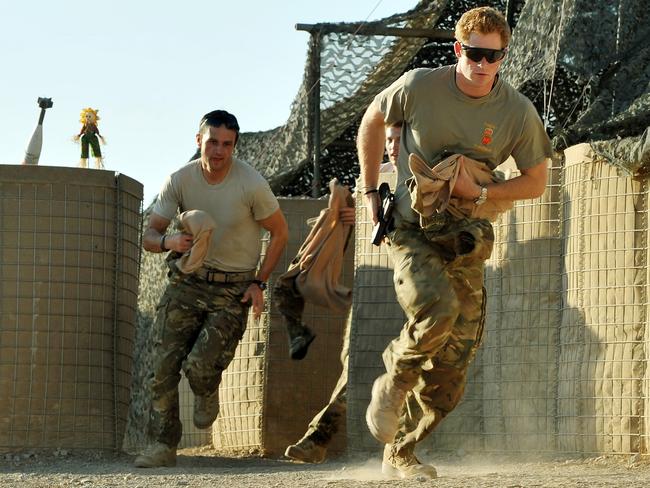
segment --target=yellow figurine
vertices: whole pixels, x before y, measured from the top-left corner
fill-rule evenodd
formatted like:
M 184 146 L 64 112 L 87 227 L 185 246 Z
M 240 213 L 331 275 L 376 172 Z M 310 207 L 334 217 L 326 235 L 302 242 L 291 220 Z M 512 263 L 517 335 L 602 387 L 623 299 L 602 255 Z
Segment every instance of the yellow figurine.
M 80 121 L 82 125 L 80 133 L 74 136 L 75 143 L 81 141 L 81 152 L 80 167 L 84 168 L 88 168 L 89 148 L 92 148 L 93 157 L 95 158 L 95 165 L 96 169 L 104 169 L 103 161 L 100 146 L 100 141 L 105 144 L 104 138 L 100 135 L 98 127 L 98 122 L 100 118 L 97 111 L 89 107 L 82 110 L 80 116 Z

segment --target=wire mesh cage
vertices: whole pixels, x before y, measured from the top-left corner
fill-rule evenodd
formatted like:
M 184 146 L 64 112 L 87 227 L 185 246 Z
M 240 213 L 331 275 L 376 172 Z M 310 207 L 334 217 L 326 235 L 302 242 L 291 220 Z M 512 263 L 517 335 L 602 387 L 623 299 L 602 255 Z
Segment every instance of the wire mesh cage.
M 0 360 L 0 449 L 57 448 L 114 450 L 120 447 L 128 408 L 140 249 L 141 184 L 123 175 L 112 172 L 36 166 L 26 167 L 1 165 L 0 170 Z

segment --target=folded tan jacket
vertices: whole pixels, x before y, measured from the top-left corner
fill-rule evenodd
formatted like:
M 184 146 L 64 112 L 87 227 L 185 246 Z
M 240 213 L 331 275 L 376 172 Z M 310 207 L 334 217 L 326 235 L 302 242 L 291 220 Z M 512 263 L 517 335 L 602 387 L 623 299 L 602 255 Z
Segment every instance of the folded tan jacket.
M 351 289 L 340 284 L 339 280 L 343 265 L 344 252 L 353 226 L 343 224 L 339 217 L 339 210 L 345 206 L 354 207 L 354 201 L 348 188 L 341 185 L 336 179 L 332 179 L 329 184 L 330 192 L 328 207 L 322 210 L 316 220 L 310 232 L 286 272 L 278 278 L 286 286 L 292 286 L 291 280 L 295 280 L 295 287 L 306 301 L 337 311 L 342 312 L 350 307 L 352 298 Z
M 451 196 L 461 167 L 465 167 L 476 183 L 481 184 L 504 181 L 503 175 L 497 172 L 493 172 L 486 164 L 459 154 L 454 154 L 446 158 L 431 168 L 416 154 L 409 154 L 409 168 L 414 176 L 405 181 L 411 196 L 412 203 L 411 207 L 424 219 L 430 217 L 435 213 L 441 213 L 446 210 L 455 217 L 460 218 L 466 217 L 487 219 L 492 222 L 496 220 L 499 215 L 513 207 L 513 200 L 488 200 L 480 206 L 475 205 L 473 201 Z
M 202 266 L 210 245 L 211 236 L 216 224 L 209 214 L 200 210 L 189 210 L 180 214 L 180 225 L 182 229 L 193 236 L 193 244 L 189 251 L 183 254 L 176 262 L 176 266 L 182 273 L 189 274 L 195 271 Z

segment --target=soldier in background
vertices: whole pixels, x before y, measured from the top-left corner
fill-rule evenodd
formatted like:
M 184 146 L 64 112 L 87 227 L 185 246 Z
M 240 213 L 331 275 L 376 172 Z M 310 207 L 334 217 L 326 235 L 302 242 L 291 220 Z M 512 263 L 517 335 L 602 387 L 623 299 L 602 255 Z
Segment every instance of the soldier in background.
M 329 402 L 310 422 L 307 431 L 299 441 L 287 447 L 284 455 L 292 459 L 307 463 L 320 463 L 324 461 L 327 455 L 327 449 L 334 435 L 339 429 L 347 409 L 346 393 L 348 378 L 349 337 L 350 323 L 348 319 L 346 326 L 341 354 L 342 372 L 332 394 Z M 380 164 L 380 172 L 385 173 L 395 172 L 400 148 L 401 123 L 398 123 L 385 127 L 385 149 L 388 160 Z M 280 308 L 286 320 L 302 314 L 304 303 L 292 293 L 276 293 L 276 300 L 279 296 L 283 302 Z M 340 218 L 343 223 L 349 225 L 354 225 L 355 220 L 354 208 L 347 207 L 340 210 Z

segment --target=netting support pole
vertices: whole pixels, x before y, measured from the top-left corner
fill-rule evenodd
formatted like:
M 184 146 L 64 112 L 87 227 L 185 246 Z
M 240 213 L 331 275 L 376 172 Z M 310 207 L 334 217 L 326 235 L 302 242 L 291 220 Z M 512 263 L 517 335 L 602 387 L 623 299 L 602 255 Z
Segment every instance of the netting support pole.
M 320 31 L 312 31 L 312 59 L 310 60 L 309 77 L 309 94 L 308 113 L 310 141 L 308 149 L 308 154 L 311 158 L 313 163 L 312 194 L 313 199 L 321 197 L 321 179 L 320 156 L 321 141 L 320 126 L 320 83 L 321 45 L 322 35 Z
M 506 5 L 506 18 L 507 22 L 511 29 L 513 28 L 514 17 L 514 13 L 516 0 L 507 0 Z

